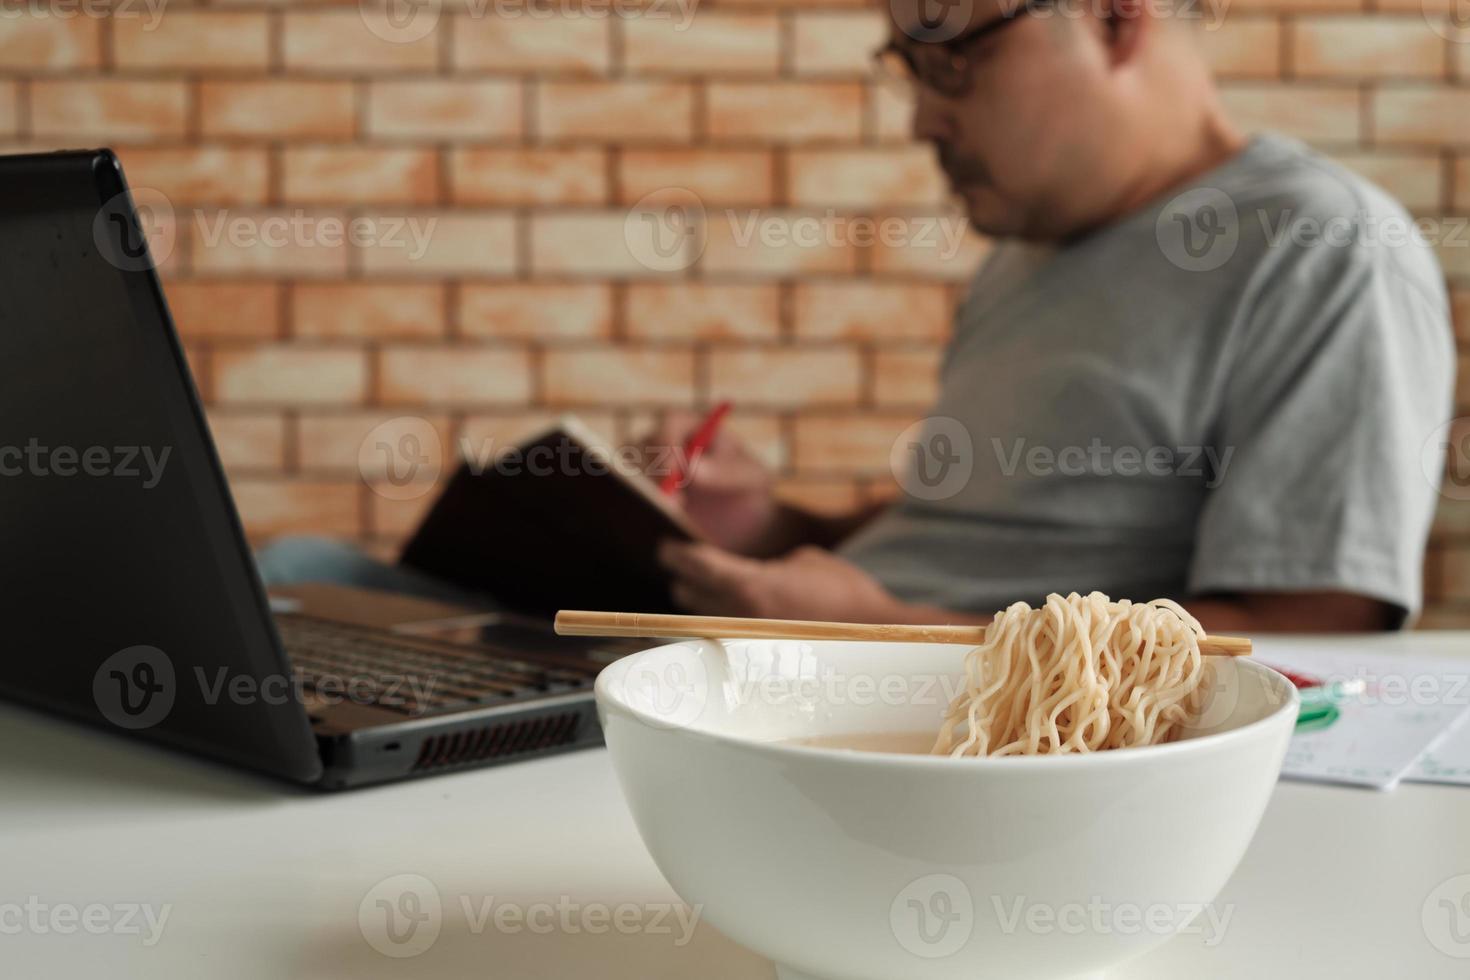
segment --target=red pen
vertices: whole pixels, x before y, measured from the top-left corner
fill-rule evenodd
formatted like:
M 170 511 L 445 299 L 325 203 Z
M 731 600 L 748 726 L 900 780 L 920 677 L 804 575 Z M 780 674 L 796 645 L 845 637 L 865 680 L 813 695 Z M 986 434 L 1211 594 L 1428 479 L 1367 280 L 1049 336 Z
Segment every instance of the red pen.
M 675 492 L 688 475 L 685 464 L 692 466 L 696 458 L 708 449 L 716 435 L 721 423 L 732 407 L 730 401 L 721 401 L 708 414 L 690 436 L 684 445 L 682 457 L 675 459 L 673 467 L 660 483 L 660 490 L 667 495 Z

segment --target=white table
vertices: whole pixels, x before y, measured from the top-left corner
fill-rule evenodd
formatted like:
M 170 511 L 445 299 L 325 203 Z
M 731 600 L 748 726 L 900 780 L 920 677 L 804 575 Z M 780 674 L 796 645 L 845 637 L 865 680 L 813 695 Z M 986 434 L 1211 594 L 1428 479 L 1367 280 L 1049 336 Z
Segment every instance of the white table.
M 596 751 L 345 794 L 318 795 L 5 705 L 0 716 L 0 974 L 7 977 L 251 978 L 330 977 L 501 978 L 527 980 L 770 980 L 771 965 L 700 923 L 686 943 L 671 917 L 660 935 L 646 929 L 674 897 L 645 852 L 623 804 L 605 751 Z M 1216 904 L 1234 910 L 1222 942 L 1207 948 L 1203 936 L 1182 936 L 1112 976 L 1114 980 L 1465 978 L 1470 975 L 1470 958 L 1452 958 L 1433 944 L 1420 915 L 1437 885 L 1470 871 L 1470 789 L 1406 784 L 1391 793 L 1282 782 L 1243 863 Z M 372 948 L 359 923 L 359 905 L 380 882 L 404 873 L 428 878 L 443 904 L 437 941 L 412 959 L 390 958 Z M 1426 655 L 1470 655 L 1470 634 L 1415 634 L 1350 641 Z M 128 906 L 169 912 L 159 939 L 150 945 L 142 911 L 125 923 Z M 1449 910 L 1435 905 L 1430 926 L 1443 945 L 1454 940 Z M 507 918 L 499 929 L 492 914 L 503 902 L 529 913 L 538 931 Z M 1470 898 L 1466 902 L 1454 950 L 1470 957 Z M 624 931 L 589 932 L 622 907 Z M 400 897 L 396 881 L 370 897 Z M 488 901 L 491 917 L 475 929 Z

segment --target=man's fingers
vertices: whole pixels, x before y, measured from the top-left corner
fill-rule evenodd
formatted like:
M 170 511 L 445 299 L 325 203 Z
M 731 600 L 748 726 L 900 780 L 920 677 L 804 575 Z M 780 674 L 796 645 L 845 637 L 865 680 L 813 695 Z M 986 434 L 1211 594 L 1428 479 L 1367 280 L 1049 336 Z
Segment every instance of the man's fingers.
M 759 567 L 757 562 L 708 544 L 684 542 L 668 539 L 659 545 L 659 560 L 678 576 L 706 590 L 727 591 L 737 588 Z
M 717 616 L 739 616 L 748 614 L 730 595 L 700 588 L 687 580 L 676 580 L 671 587 L 671 593 L 676 605 L 688 612 L 696 615 Z

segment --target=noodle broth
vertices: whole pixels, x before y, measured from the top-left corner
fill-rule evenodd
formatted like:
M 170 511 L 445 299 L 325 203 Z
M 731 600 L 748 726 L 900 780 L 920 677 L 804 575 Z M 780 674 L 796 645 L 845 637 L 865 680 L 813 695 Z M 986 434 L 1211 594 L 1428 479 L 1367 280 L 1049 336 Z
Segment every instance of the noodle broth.
M 897 754 L 928 755 L 934 747 L 935 737 L 934 733 L 916 732 L 883 732 L 817 736 L 781 740 L 783 744 L 861 752 Z

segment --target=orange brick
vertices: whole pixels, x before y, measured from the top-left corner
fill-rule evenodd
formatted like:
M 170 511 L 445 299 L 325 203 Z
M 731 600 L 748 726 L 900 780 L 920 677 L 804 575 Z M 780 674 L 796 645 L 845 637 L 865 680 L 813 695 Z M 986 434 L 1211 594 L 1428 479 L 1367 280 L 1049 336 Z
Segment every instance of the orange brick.
M 219 70 L 267 70 L 270 59 L 268 19 L 264 11 L 226 11 L 180 10 L 170 8 L 155 21 L 141 17 L 115 17 L 111 20 L 113 35 L 113 58 L 119 68 L 130 70 L 188 69 Z
M 1441 496 L 1438 501 L 1433 528 L 1434 538 L 1442 540 L 1462 540 L 1470 537 L 1470 500 L 1459 500 L 1446 496 Z M 1462 457 L 1458 464 L 1458 477 L 1461 481 L 1470 475 L 1470 462 Z M 1470 435 L 1470 429 L 1460 436 Z
M 361 403 L 367 391 L 367 354 L 357 350 L 308 348 L 277 344 L 240 349 L 217 348 L 212 359 L 212 391 L 215 399 L 222 403 L 253 404 L 307 404 L 316 405 Z
M 1375 136 L 1383 143 L 1398 144 L 1436 144 L 1470 142 L 1470 89 L 1406 86 L 1380 87 L 1372 93 Z
M 74 138 L 88 141 L 177 138 L 184 135 L 187 98 L 186 85 L 181 81 L 106 80 L 38 80 L 32 83 L 31 98 L 32 133 L 39 138 Z
M 383 350 L 381 355 L 379 397 L 384 404 L 480 405 L 491 404 L 524 404 L 531 396 L 531 364 L 525 351 L 499 348 L 457 347 L 392 347 Z
M 370 231 L 372 242 L 360 248 L 362 267 L 367 274 L 397 273 L 407 275 L 509 275 L 517 270 L 516 225 L 513 215 L 496 213 L 482 214 L 455 212 L 420 212 L 407 214 L 362 215 L 361 219 Z
M 262 539 L 283 534 L 307 533 L 349 535 L 358 533 L 361 514 L 360 481 L 323 481 L 250 478 L 231 480 L 231 491 L 248 535 L 253 539 Z
M 952 313 L 944 286 L 927 284 L 892 284 L 867 281 L 818 281 L 797 283 L 795 294 L 796 335 L 802 339 L 852 341 L 877 339 L 883 340 L 938 341 L 948 334 Z
M 460 330 L 465 336 L 489 339 L 516 339 L 546 341 L 605 338 L 611 334 L 612 312 L 611 286 L 604 284 L 523 283 L 482 284 L 465 283 L 460 289 Z
M 1450 291 L 1451 298 L 1452 312 L 1456 335 L 1462 347 L 1470 347 L 1470 289 L 1464 288 L 1455 288 Z
M 667 264 L 659 264 L 657 253 L 638 246 L 650 240 L 648 231 L 628 212 L 534 213 L 531 218 L 531 271 L 536 274 L 642 277 L 680 271 L 691 266 L 699 237 L 693 233 L 679 239 L 670 239 L 670 249 L 679 248 Z
M 579 405 L 690 404 L 694 391 L 694 353 L 686 349 L 655 348 L 635 349 L 596 348 L 592 349 L 549 349 L 544 356 L 544 394 L 549 405 Z
M 687 83 L 646 81 L 591 82 L 548 81 L 541 84 L 538 93 L 539 110 L 538 131 L 541 138 L 549 140 L 578 139 L 603 139 L 624 142 L 659 140 L 688 142 L 693 132 L 693 88 Z
M 693 193 L 707 205 L 739 204 L 748 205 L 768 204 L 773 202 L 773 154 L 764 150 L 716 150 L 690 149 L 628 150 L 620 156 L 619 179 L 622 202 L 634 203 L 671 188 L 680 188 Z
M 370 493 L 366 497 L 368 526 L 374 534 L 385 535 L 400 539 L 413 533 L 436 502 L 448 476 L 438 481 L 416 484 L 416 494 L 402 499 L 397 499 L 402 491 L 395 487 L 391 494 Z M 390 556 L 384 560 L 395 561 L 397 546 L 390 548 Z
M 291 309 L 294 335 L 305 338 L 335 340 L 378 339 L 430 339 L 447 334 L 445 286 L 429 283 L 340 282 L 336 283 L 301 283 L 293 287 Z
M 862 97 L 860 84 L 844 82 L 818 82 L 796 83 L 784 82 L 744 83 L 710 82 L 708 90 L 708 130 L 711 138 L 723 141 L 756 140 L 790 142 L 809 142 L 827 140 L 857 140 L 861 129 Z
M 747 210 L 718 211 L 711 216 L 708 226 L 708 238 L 701 264 L 705 272 L 768 276 L 788 276 L 825 273 L 850 273 L 855 270 L 863 220 L 819 212 Z
M 685 23 L 674 17 L 635 17 L 624 20 L 624 59 L 626 68 L 635 72 L 678 72 L 702 74 L 744 73 L 775 74 L 779 66 L 780 23 L 775 14 L 725 14 L 700 11 Z
M 18 85 L 14 82 L 0 80 L 0 136 L 13 136 L 17 130 L 19 114 L 19 98 Z
M 1445 275 L 1452 281 L 1470 278 L 1470 248 L 1465 247 L 1466 229 L 1458 224 L 1465 219 L 1453 217 L 1444 223 L 1432 218 L 1431 232 L 1438 240 L 1434 242 L 1435 252 Z M 1466 384 L 1465 390 L 1470 393 L 1470 384 Z
M 1276 17 L 1247 17 L 1237 16 L 1225 19 L 1214 29 L 1200 29 L 1194 33 L 1207 59 L 1217 74 L 1233 77 L 1274 78 L 1281 75 L 1281 27 Z
M 437 200 L 439 189 L 437 158 L 433 149 L 348 146 L 287 147 L 282 156 L 284 198 L 290 201 L 319 204 L 432 204 Z
M 887 219 L 886 229 L 871 250 L 872 271 L 876 275 L 899 275 L 951 281 L 969 281 L 989 247 L 988 241 L 969 232 L 963 218 L 952 214 L 935 216 L 894 217 Z
M 606 164 L 603 151 L 595 148 L 466 148 L 452 151 L 450 158 L 450 180 L 455 201 L 471 204 L 600 204 L 607 200 Z
M 1453 210 L 1462 212 L 1470 210 L 1470 156 L 1463 155 L 1456 157 L 1453 173 L 1453 181 L 1451 189 Z
M 912 139 L 912 123 L 914 108 L 912 91 L 898 83 L 879 81 L 868 85 L 869 95 L 873 105 L 874 133 L 876 140 L 883 143 L 908 142 Z
M 934 151 L 928 145 L 879 150 L 793 151 L 789 160 L 789 192 L 791 203 L 800 206 L 825 206 L 837 208 L 920 207 L 941 203 L 947 195 L 947 185 L 937 164 Z
M 439 464 L 442 473 L 444 460 L 452 458 L 449 419 L 444 415 L 406 416 L 387 411 L 365 412 L 355 411 L 326 413 L 308 412 L 301 415 L 296 423 L 298 463 L 303 471 L 314 473 L 332 472 L 356 475 L 371 480 L 385 476 L 388 459 L 374 454 L 372 445 L 363 453 L 364 443 L 370 439 L 383 439 L 395 448 L 401 435 L 424 435 L 423 422 L 427 421 L 439 440 L 439 451 L 435 453 L 432 446 L 420 446 L 428 458 L 427 467 Z M 363 455 L 372 464 L 368 472 L 362 472 Z M 439 474 L 424 473 L 425 479 Z
M 543 72 L 549 71 L 607 73 L 611 57 L 611 17 L 563 16 L 553 17 L 456 17 L 453 28 L 453 63 L 456 69 Z
M 77 16 L 66 18 L 55 16 L 20 16 L 18 6 L 13 13 L 0 18 L 0 62 L 9 70 L 93 69 L 101 63 L 100 18 Z
M 345 214 L 337 212 L 301 209 L 233 210 L 202 210 L 192 213 L 189 238 L 191 268 L 204 275 L 275 274 L 298 276 L 344 276 L 348 269 L 348 239 L 351 227 Z
M 865 415 L 802 415 L 795 420 L 793 438 L 793 464 L 798 473 L 837 473 L 865 475 L 888 472 L 890 454 L 894 441 L 914 419 L 909 415 Z
M 192 280 L 181 280 L 169 284 L 166 290 L 167 300 L 177 331 L 185 341 L 220 339 L 270 339 L 280 335 L 280 287 L 275 283 Z
M 711 398 L 731 399 L 742 405 L 797 407 L 812 405 L 851 405 L 857 402 L 861 380 L 861 366 L 857 351 L 846 348 L 821 348 L 751 347 L 731 349 L 711 348 L 708 357 Z
M 248 205 L 265 203 L 269 190 L 269 159 L 264 148 L 241 148 L 211 145 L 207 146 L 138 146 L 122 148 L 118 151 L 132 188 L 151 188 L 164 194 L 176 205 Z
M 208 421 L 215 445 L 226 470 L 282 470 L 285 462 L 285 426 L 281 415 L 246 414 L 223 409 L 211 409 L 208 414 Z
M 1243 130 L 1276 129 L 1310 142 L 1350 142 L 1360 138 L 1359 94 L 1355 88 L 1303 84 L 1277 85 L 1258 83 L 1239 83 L 1225 86 L 1222 91 L 1223 104 Z
M 517 137 L 522 130 L 520 83 L 510 80 L 478 79 L 474 80 L 426 80 L 373 82 L 369 85 L 367 131 L 374 137 L 437 139 L 488 139 Z
M 874 71 L 874 52 L 886 41 L 888 34 L 887 18 L 879 11 L 803 11 L 794 14 L 793 68 L 798 75 L 868 75 Z
M 1247 12 L 1283 12 L 1298 13 L 1359 10 L 1367 7 L 1367 0 L 1231 0 L 1228 10 L 1230 15 Z M 1385 7 L 1390 5 L 1394 0 L 1375 0 L 1378 6 Z
M 355 127 L 355 111 L 351 83 L 338 81 L 215 81 L 205 80 L 200 87 L 202 127 L 206 136 L 336 139 L 352 138 Z
M 943 351 L 937 347 L 879 349 L 874 353 L 873 368 L 873 401 L 880 406 L 927 406 L 933 404 L 938 394 L 940 363 Z
M 1443 167 L 1439 154 L 1432 152 L 1372 151 L 1335 153 L 1336 159 L 1384 188 L 1412 211 L 1434 211 L 1440 208 Z
M 438 63 L 439 36 L 435 32 L 413 40 L 405 38 L 386 39 L 375 32 L 358 9 L 340 10 L 288 10 L 284 17 L 283 40 L 284 63 L 288 70 L 305 73 L 318 72 L 363 71 L 375 73 L 434 69 Z
M 1293 62 L 1296 73 L 1301 77 L 1390 78 L 1437 77 L 1443 74 L 1444 39 L 1428 29 L 1422 16 L 1313 16 L 1298 19 L 1293 30 Z
M 1441 576 L 1442 596 L 1447 599 L 1460 600 L 1470 599 L 1470 548 L 1457 547 L 1443 551 Z
M 627 330 L 632 337 L 657 340 L 730 340 L 743 339 L 774 340 L 779 332 L 780 298 L 776 285 L 738 285 L 701 282 L 631 283 L 627 295 Z

